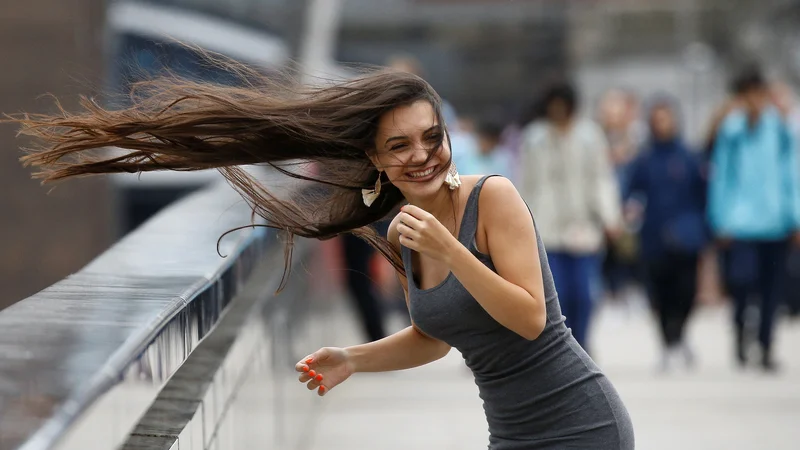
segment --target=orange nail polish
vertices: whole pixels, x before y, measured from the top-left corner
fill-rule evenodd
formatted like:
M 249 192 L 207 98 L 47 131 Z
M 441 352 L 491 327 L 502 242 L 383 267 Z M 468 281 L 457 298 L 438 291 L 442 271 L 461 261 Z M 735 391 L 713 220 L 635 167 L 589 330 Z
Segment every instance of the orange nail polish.
M 316 372 L 314 370 L 310 370 L 308 373 L 310 377 L 314 378 L 316 374 Z
M 321 393 L 325 391 L 326 390 L 325 386 L 322 386 L 322 384 L 319 388 L 319 392 L 321 392 Z
M 313 359 L 311 358 L 309 358 L 304 361 L 308 364 L 311 364 L 313 361 Z
M 321 374 L 317 374 L 315 378 L 318 381 L 322 381 L 323 377 Z
M 306 366 L 302 366 L 302 371 L 307 372 L 309 371 L 309 368 Z

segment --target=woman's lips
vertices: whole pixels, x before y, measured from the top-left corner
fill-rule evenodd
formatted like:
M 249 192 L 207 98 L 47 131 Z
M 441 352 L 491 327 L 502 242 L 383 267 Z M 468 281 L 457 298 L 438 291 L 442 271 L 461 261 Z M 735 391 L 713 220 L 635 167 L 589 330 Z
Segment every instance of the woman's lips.
M 437 170 L 437 166 L 433 166 L 422 170 L 418 170 L 411 172 L 406 172 L 406 176 L 407 178 L 416 182 L 427 181 L 437 176 L 438 175 Z M 415 176 L 411 174 L 425 174 L 420 176 Z

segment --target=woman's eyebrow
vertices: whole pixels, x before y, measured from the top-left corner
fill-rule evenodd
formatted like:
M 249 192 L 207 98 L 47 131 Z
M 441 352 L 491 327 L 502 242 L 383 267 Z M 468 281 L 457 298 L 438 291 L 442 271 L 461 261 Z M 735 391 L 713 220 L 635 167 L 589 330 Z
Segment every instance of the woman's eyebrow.
M 384 146 L 388 144 L 390 141 L 403 139 L 407 137 L 406 135 L 397 135 L 387 138 L 385 142 L 384 141 Z M 424 131 L 423 134 L 426 134 L 439 129 L 439 125 L 438 124 L 434 124 L 429 128 Z
M 407 137 L 404 135 L 397 135 L 399 136 L 394 136 L 390 137 L 385 141 L 384 146 L 390 142 L 390 141 L 403 139 Z

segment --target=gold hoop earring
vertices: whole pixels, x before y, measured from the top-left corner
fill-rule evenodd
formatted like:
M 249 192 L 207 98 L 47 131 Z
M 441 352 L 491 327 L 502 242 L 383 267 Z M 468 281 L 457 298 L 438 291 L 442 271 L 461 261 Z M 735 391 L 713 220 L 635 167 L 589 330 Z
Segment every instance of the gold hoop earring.
M 379 171 L 379 174 L 375 184 L 374 189 L 362 189 L 362 197 L 364 204 L 369 208 L 373 203 L 379 196 L 381 191 L 381 178 L 382 172 Z

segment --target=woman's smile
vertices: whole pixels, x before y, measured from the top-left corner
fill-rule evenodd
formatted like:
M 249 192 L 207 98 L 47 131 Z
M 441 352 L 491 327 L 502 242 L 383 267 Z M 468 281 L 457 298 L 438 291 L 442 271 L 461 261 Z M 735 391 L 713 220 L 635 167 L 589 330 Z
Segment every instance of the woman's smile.
M 437 171 L 438 165 L 434 165 L 428 167 L 424 169 L 411 172 L 406 172 L 406 177 L 416 182 L 420 182 L 429 181 L 434 178 L 438 175 Z

